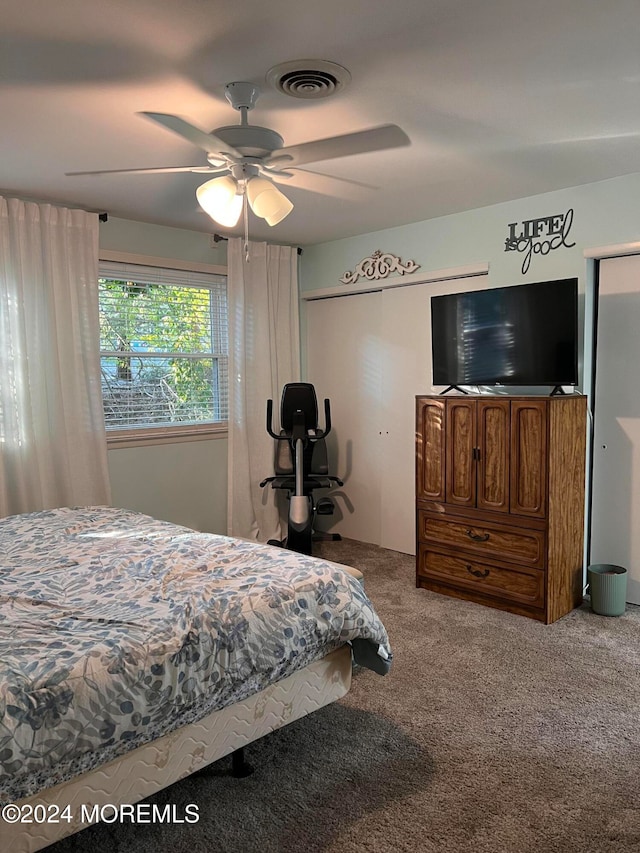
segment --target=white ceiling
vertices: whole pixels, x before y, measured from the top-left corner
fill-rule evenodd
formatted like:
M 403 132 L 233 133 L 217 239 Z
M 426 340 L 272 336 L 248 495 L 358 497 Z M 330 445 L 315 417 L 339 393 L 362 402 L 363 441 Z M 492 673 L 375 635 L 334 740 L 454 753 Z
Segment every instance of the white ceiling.
M 3 0 L 0 21 L 0 193 L 68 203 L 131 219 L 209 232 L 229 233 L 198 211 L 194 193 L 204 177 L 195 174 L 65 177 L 67 171 L 207 164 L 204 153 L 167 130 L 135 115 L 139 111 L 175 113 L 208 131 L 240 120 L 224 97 L 224 84 L 243 79 L 264 88 L 249 122 L 278 130 L 288 145 L 389 123 L 399 124 L 411 139 L 412 146 L 312 164 L 307 168 L 377 186 L 373 190 L 327 180 L 322 193 L 284 186 L 296 209 L 274 229 L 250 215 L 250 237 L 283 243 L 311 244 L 439 216 L 538 193 L 640 171 L 640 0 L 322 0 L 71 0 Z M 290 98 L 267 87 L 264 75 L 274 64 L 296 59 L 326 59 L 349 68 L 352 84 L 333 98 L 312 101 Z

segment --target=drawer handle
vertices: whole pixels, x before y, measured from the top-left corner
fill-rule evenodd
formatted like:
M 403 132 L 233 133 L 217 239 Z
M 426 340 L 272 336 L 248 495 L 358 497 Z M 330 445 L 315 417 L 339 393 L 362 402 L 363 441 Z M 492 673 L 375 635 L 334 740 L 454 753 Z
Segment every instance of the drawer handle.
M 466 535 L 474 541 L 479 542 L 485 542 L 489 540 L 490 534 L 486 533 L 482 535 L 475 534 L 471 529 L 466 530 Z
M 469 573 L 476 577 L 481 578 L 486 578 L 490 574 L 490 570 L 488 568 L 484 570 L 475 570 L 469 565 L 467 565 L 466 568 Z

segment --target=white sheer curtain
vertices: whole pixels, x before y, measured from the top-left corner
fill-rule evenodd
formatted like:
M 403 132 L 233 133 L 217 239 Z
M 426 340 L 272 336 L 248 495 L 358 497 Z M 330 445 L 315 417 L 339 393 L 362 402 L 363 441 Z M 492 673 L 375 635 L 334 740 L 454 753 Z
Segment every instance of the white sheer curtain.
M 97 295 L 98 215 L 75 210 L 0 197 L 0 516 L 66 505 L 106 504 L 110 501 L 105 437 L 100 388 L 99 327 Z
M 229 240 L 228 259 L 229 350 L 229 452 L 228 477 L 228 534 L 261 541 L 284 538 L 273 489 L 260 489 L 259 482 L 274 471 L 274 441 L 266 432 L 266 405 L 269 398 L 274 399 L 274 428 L 279 429 L 277 417 L 283 384 L 300 380 L 299 311 L 296 248 L 249 242 L 249 261 L 245 259 L 243 242 L 239 237 Z

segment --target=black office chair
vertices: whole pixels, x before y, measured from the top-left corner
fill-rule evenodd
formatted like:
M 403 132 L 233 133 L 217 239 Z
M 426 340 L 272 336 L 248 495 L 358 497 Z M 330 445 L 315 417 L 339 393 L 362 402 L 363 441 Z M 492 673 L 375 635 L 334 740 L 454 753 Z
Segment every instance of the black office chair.
M 318 405 L 314 386 L 309 383 L 289 383 L 284 386 L 281 400 L 280 417 L 281 430 L 277 435 L 272 428 L 273 400 L 267 400 L 267 431 L 276 441 L 274 467 L 275 475 L 264 479 L 260 484 L 263 488 L 269 483 L 273 489 L 286 490 L 289 502 L 287 537 L 282 541 L 270 540 L 270 544 L 275 544 L 305 554 L 312 554 L 312 540 L 326 539 L 337 540 L 341 538 L 339 534 L 319 534 L 313 531 L 316 515 L 333 515 L 334 502 L 327 496 L 314 500 L 314 491 L 344 484 L 338 477 L 329 475 L 326 443 L 325 439 L 331 430 L 330 403 L 328 399 L 324 399 L 325 421 L 324 431 L 318 427 Z

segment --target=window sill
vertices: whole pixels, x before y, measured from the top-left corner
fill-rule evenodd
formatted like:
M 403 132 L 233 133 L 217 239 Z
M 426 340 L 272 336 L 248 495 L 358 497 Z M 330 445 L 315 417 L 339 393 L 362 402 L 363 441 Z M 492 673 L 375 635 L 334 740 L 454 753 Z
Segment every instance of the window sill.
M 107 449 L 115 449 L 139 446 L 146 446 L 227 438 L 228 434 L 227 422 L 223 423 L 135 429 L 127 430 L 107 431 Z

